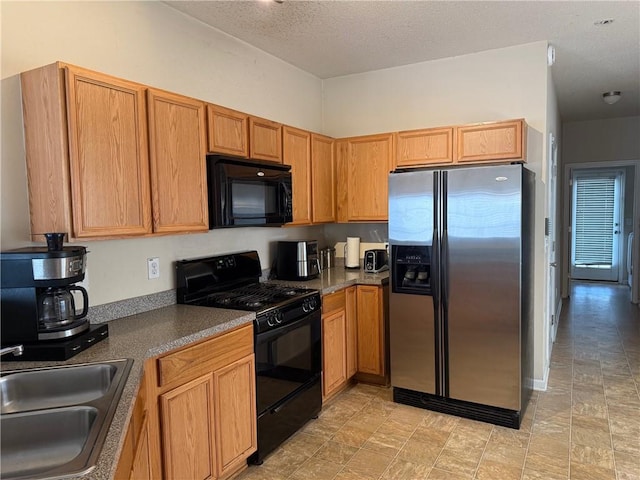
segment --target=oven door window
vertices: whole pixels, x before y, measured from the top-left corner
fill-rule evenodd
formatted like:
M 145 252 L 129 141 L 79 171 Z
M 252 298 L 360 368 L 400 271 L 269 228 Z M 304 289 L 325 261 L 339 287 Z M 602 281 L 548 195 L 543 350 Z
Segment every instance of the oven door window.
M 268 409 L 273 407 L 310 382 L 317 380 L 321 372 L 320 312 L 314 312 L 302 321 L 298 321 L 293 325 L 289 325 L 257 335 L 255 348 L 256 352 L 257 399 L 258 415 Z

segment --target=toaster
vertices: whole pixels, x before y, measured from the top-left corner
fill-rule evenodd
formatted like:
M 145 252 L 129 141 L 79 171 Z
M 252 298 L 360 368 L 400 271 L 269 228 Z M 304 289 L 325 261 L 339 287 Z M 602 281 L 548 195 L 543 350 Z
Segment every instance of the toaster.
M 368 273 L 375 273 L 383 271 L 388 269 L 388 254 L 386 249 L 373 249 L 365 251 L 364 256 L 364 271 Z

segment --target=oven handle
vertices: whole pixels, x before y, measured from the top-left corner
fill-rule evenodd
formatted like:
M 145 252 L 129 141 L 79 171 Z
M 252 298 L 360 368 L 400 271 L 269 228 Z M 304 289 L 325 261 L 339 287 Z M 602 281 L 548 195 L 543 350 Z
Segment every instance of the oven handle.
M 310 324 L 316 319 L 319 323 L 321 319 L 321 315 L 319 309 L 318 311 L 313 312 L 294 322 L 256 334 L 256 343 L 263 343 L 274 337 L 279 336 L 301 327 L 306 324 Z
M 271 414 L 276 414 L 283 408 L 291 401 L 297 397 L 301 392 L 305 391 L 314 386 L 317 382 L 321 374 L 317 374 L 304 386 L 298 390 L 292 393 L 281 403 L 274 408 L 273 407 L 270 411 Z

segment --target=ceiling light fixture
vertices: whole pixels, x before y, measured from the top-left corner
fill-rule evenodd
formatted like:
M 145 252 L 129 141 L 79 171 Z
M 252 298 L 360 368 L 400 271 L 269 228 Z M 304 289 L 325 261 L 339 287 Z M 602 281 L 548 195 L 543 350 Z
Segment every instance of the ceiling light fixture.
M 610 91 L 602 94 L 603 100 L 606 103 L 610 105 L 617 103 L 620 100 L 621 96 L 621 92 L 619 91 Z
M 613 18 L 609 18 L 607 19 L 603 19 L 595 21 L 594 24 L 596 26 L 602 26 L 609 25 L 614 22 L 614 20 Z

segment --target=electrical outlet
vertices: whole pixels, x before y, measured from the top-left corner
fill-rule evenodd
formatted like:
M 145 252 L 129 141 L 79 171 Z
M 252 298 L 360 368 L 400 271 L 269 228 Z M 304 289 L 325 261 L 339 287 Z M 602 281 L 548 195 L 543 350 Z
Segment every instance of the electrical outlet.
M 155 279 L 159 278 L 160 274 L 160 266 L 159 259 L 158 257 L 154 257 L 152 258 L 148 258 L 147 260 L 148 272 L 148 279 Z

